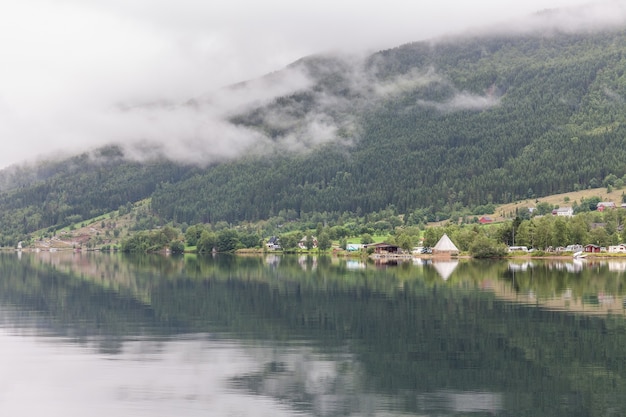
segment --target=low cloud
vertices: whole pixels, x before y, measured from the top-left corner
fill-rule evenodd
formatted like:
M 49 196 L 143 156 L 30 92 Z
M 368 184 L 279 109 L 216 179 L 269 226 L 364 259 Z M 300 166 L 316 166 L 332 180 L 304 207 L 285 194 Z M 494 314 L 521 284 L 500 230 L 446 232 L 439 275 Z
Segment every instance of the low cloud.
M 431 68 L 425 73 L 421 73 L 416 70 L 404 75 L 396 77 L 390 80 L 386 80 L 373 85 L 373 90 L 376 95 L 382 97 L 391 97 L 402 93 L 408 91 L 434 83 L 443 81 L 443 78 L 437 74 L 433 68 Z
M 545 35 L 558 32 L 565 33 L 572 33 L 591 32 L 622 27 L 626 22 L 626 3 L 622 0 L 609 0 L 605 1 L 590 2 L 586 4 L 544 9 L 525 17 L 521 17 L 500 22 L 496 24 L 475 28 L 461 33 L 461 35 L 524 34 L 539 32 Z
M 312 106 L 301 116 L 276 107 L 261 114 L 265 123 L 290 132 L 272 136 L 257 126 L 232 122 L 233 117 L 270 105 L 276 99 L 309 89 L 316 75 L 299 65 L 289 65 L 287 69 L 256 80 L 262 74 L 282 67 L 300 57 L 337 46 L 342 50 L 394 47 L 404 42 L 417 41 L 455 31 L 466 37 L 468 24 L 476 27 L 530 10 L 526 1 L 513 4 L 481 2 L 462 4 L 448 0 L 429 5 L 392 0 L 383 10 L 358 3 L 296 5 L 277 1 L 260 5 L 182 0 L 182 5 L 160 0 L 126 2 L 119 0 L 84 2 L 76 0 L 29 0 L 4 3 L 0 8 L 0 48 L 3 52 L 3 64 L 0 68 L 0 133 L 3 143 L 0 168 L 16 162 L 60 152 L 73 154 L 111 143 L 121 144 L 130 157 L 141 159 L 157 155 L 199 164 L 236 157 L 246 152 L 270 152 L 278 146 L 299 152 L 333 140 L 347 142 L 358 135 L 359 127 L 351 112 L 356 108 L 365 108 L 374 100 L 392 99 L 403 92 L 435 82 L 444 82 L 435 69 L 407 74 L 377 83 L 357 58 L 335 62 L 346 81 L 346 95 L 315 91 Z M 550 10 L 488 29 L 492 32 L 525 33 L 531 30 L 585 31 L 625 24 L 625 3 L 616 0 L 558 11 Z M 460 91 L 443 103 L 421 103 L 445 111 L 485 109 L 498 104 L 498 97 L 474 95 Z M 535 4 L 568 5 L 568 0 L 536 0 Z M 219 87 L 247 78 L 256 79 L 227 89 Z M 328 15 L 330 7 L 339 14 Z
M 438 102 L 419 100 L 417 104 L 427 107 L 433 107 L 440 111 L 445 113 L 465 110 L 476 111 L 486 110 L 498 105 L 500 102 L 500 98 L 490 95 L 477 95 L 465 92 L 457 93 L 450 99 L 443 102 Z
M 121 105 L 107 114 L 108 137 L 125 137 L 117 143 L 124 149 L 127 156 L 134 159 L 143 159 L 161 156 L 177 161 L 202 165 L 218 161 L 231 159 L 254 150 L 263 150 L 275 145 L 266 135 L 252 128 L 230 122 L 230 118 L 238 114 L 266 105 L 276 98 L 310 87 L 310 80 L 298 69 L 287 69 L 281 72 L 223 89 L 188 101 L 182 104 Z

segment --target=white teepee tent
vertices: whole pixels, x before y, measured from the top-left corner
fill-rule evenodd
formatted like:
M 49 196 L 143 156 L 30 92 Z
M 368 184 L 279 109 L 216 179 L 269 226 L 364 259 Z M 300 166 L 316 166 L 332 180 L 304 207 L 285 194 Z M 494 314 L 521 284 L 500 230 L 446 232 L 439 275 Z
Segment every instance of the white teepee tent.
M 437 254 L 441 254 L 458 255 L 459 251 L 458 249 L 446 234 L 444 234 L 434 247 L 433 250 L 433 255 Z

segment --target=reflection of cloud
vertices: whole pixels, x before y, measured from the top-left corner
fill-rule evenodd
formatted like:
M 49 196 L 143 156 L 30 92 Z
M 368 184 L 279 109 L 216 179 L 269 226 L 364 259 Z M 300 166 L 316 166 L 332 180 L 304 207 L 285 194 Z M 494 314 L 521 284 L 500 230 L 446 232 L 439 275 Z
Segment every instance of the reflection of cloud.
M 235 415 L 294 416 L 294 410 L 279 402 L 235 392 L 225 385 L 225 381 L 258 365 L 243 347 L 235 343 L 203 340 L 207 335 L 191 335 L 186 338 L 153 341 L 134 336 L 132 341 L 123 341 L 120 352 L 114 355 L 97 353 L 93 345 L 101 343 L 103 336 L 85 337 L 52 337 L 43 330 L 34 330 L 46 336 L 33 336 L 29 328 L 19 328 L 17 332 L 4 329 L 0 331 L 0 366 L 3 376 L 0 386 L 2 415 L 11 416 L 79 416 L 108 417 L 112 415 L 129 416 L 181 415 L 181 409 L 190 413 L 185 415 L 220 416 Z M 0 310 L 0 322 L 6 318 L 5 312 Z M 23 312 L 18 312 L 18 320 L 23 320 Z
M 235 387 L 264 397 L 275 398 L 283 404 L 289 405 L 298 411 L 305 410 L 314 416 L 332 416 L 349 409 L 354 414 L 373 415 L 374 410 L 384 409 L 385 399 L 374 394 L 363 396 L 360 387 L 367 384 L 362 380 L 365 374 L 361 365 L 352 355 L 342 354 L 329 356 L 315 353 L 311 348 L 304 346 L 297 347 L 293 346 L 288 349 L 271 349 L 251 348 L 247 351 L 258 363 L 264 365 L 250 372 L 241 374 L 231 379 L 230 384 Z
M 494 413 L 503 409 L 504 400 L 502 393 L 466 391 L 441 391 L 432 393 L 419 395 L 418 399 L 427 409 L 438 410 L 449 410 L 458 413 L 474 413 L 487 412 Z

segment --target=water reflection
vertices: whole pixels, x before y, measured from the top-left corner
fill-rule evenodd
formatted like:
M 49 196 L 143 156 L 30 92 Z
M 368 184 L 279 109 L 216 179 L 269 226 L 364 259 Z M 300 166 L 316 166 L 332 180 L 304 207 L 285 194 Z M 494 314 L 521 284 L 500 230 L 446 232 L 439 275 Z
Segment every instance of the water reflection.
M 46 408 L 49 415 L 60 415 L 64 403 L 72 403 L 65 415 L 298 415 L 463 415 L 472 414 L 554 416 L 626 414 L 626 324 L 623 317 L 624 272 L 613 263 L 584 260 L 581 267 L 570 260 L 519 262 L 420 261 L 408 260 L 382 266 L 365 260 L 324 257 L 177 257 L 47 253 L 36 255 L 23 253 L 20 260 L 15 254 L 0 254 L 0 349 L 4 376 L 15 384 L 0 385 L 0 409 L 7 415 L 34 415 Z
M 282 403 L 287 404 L 301 412 L 317 416 L 348 415 L 363 413 L 370 416 L 379 406 L 381 399 L 375 396 L 367 396 L 362 392 L 364 372 L 356 359 L 349 354 L 326 357 L 306 348 L 300 347 L 288 351 L 272 352 L 271 357 L 256 358 L 265 366 L 261 369 L 245 373 L 230 380 L 231 386 L 254 394 L 277 399 Z
M 350 259 L 346 260 L 346 268 L 349 270 L 362 270 L 366 269 L 367 265 L 366 262 L 358 260 L 353 260 Z
M 204 340 L 198 335 L 188 339 L 157 342 L 148 340 L 125 341 L 116 356 L 94 355 L 87 348 L 60 340 L 53 341 L 31 336 L 14 336 L 0 330 L 0 365 L 3 377 L 0 383 L 0 414 L 8 416 L 82 416 L 109 417 L 113 415 L 134 416 L 217 416 L 240 415 L 268 416 L 291 416 L 295 414 L 292 409 L 269 398 L 242 394 L 226 387 L 225 382 L 256 367 L 258 354 L 237 343 Z
M 442 260 L 437 260 L 432 262 L 432 265 L 439 274 L 444 281 L 447 281 L 454 271 L 459 264 L 459 260 L 450 260 L 446 261 Z
M 624 270 L 626 272 L 626 261 L 577 259 L 557 260 L 537 262 L 509 262 L 507 273 L 503 276 L 507 278 L 491 288 L 498 297 L 505 300 L 532 304 L 543 308 L 574 312 L 585 314 L 625 314 Z
M 466 392 L 440 391 L 418 396 L 419 400 L 423 405 L 424 411 L 431 412 L 438 412 L 445 411 L 449 413 L 487 413 L 494 415 L 503 410 L 504 400 L 502 393 L 480 392 Z

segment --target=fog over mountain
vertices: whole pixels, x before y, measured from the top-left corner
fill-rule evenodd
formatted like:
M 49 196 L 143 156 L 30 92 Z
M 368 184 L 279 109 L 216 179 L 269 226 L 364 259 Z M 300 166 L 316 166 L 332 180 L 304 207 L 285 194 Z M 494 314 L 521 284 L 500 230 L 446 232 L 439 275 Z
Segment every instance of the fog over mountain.
M 31 0 L 0 6 L 0 40 L 5 62 L 0 68 L 0 134 L 4 145 L 0 160 L 0 168 L 24 160 L 60 153 L 74 153 L 112 142 L 123 145 L 129 156 L 139 159 L 157 155 L 201 165 L 238 156 L 248 151 L 267 152 L 278 147 L 303 151 L 325 141 L 350 140 L 349 135 L 358 135 L 358 126 L 342 116 L 341 109 L 366 104 L 368 100 L 395 94 L 405 84 L 437 81 L 437 70 L 372 83 L 371 66 L 366 69 L 363 62 L 370 52 L 424 39 L 443 43 L 445 35 L 453 37 L 540 30 L 548 36 L 551 31 L 592 31 L 623 24 L 626 19 L 626 2 L 618 1 L 588 3 L 567 1 L 497 2 L 483 1 L 464 4 L 448 0 L 429 6 L 410 6 L 398 0 L 368 6 L 350 1 L 337 4 L 324 1 L 309 5 L 275 1 L 258 5 L 239 1 L 219 6 L 188 0 L 176 3 L 163 1 L 98 1 L 86 3 L 75 0 Z M 233 117 L 312 86 L 314 80 L 307 65 L 290 64 L 307 55 L 330 52 L 351 80 L 352 96 L 343 98 L 316 91 L 314 111 L 301 120 L 296 113 L 266 111 L 261 117 L 274 126 L 298 127 L 292 133 L 278 137 L 233 122 Z M 498 105 L 498 94 L 477 95 L 458 90 L 449 102 L 431 104 L 442 112 Z

